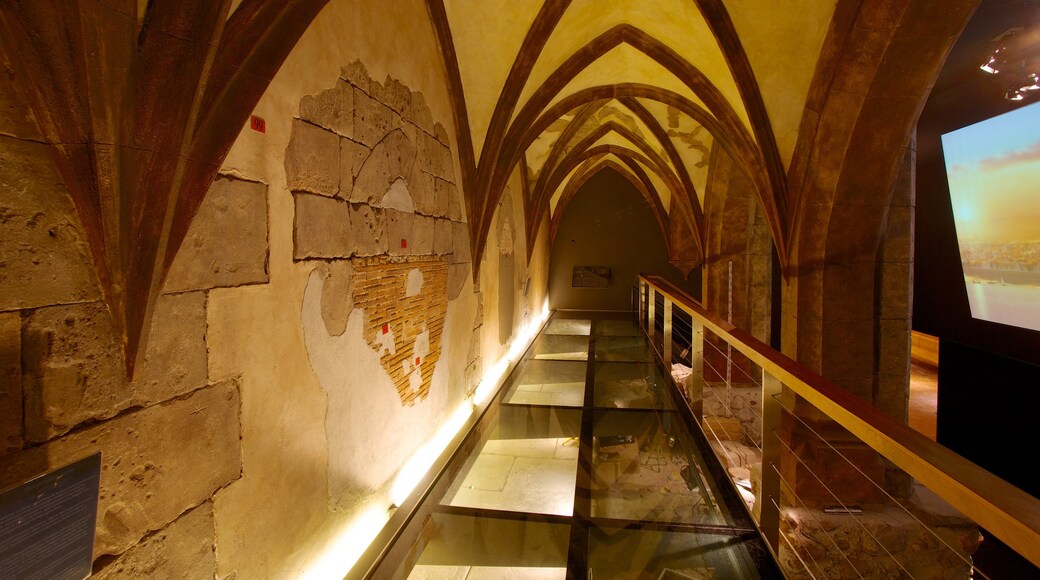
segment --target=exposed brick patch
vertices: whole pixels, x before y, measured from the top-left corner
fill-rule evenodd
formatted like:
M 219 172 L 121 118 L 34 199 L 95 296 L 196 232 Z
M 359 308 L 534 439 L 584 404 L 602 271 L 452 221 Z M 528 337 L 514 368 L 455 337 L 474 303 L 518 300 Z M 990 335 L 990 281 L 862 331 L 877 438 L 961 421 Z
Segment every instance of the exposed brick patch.
M 403 403 L 409 405 L 425 399 L 428 395 L 434 369 L 440 357 L 441 341 L 447 304 L 447 280 L 448 264 L 443 258 L 431 257 L 392 258 L 384 257 L 354 259 L 354 307 L 363 309 L 365 315 L 364 336 L 369 345 L 379 353 L 381 364 L 393 381 Z M 412 297 L 407 295 L 406 287 L 409 273 L 417 269 L 423 277 L 421 291 Z M 428 344 L 421 337 L 422 333 L 428 333 Z

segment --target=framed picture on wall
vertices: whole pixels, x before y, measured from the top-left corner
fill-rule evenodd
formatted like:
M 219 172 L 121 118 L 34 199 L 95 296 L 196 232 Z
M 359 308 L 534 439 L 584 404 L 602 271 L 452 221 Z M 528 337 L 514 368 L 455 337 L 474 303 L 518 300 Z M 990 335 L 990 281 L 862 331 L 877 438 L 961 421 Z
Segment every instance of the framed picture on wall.
M 574 266 L 572 278 L 572 287 L 591 288 L 608 288 L 611 275 L 609 266 Z

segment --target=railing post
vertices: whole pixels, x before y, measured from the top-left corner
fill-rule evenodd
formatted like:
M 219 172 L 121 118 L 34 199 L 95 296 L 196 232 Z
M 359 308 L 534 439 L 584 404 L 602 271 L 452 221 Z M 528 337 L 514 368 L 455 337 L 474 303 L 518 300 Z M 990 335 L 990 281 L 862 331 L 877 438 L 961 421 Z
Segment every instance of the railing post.
M 639 307 L 640 324 L 645 330 L 646 326 L 646 316 L 647 312 L 646 307 L 646 297 L 648 290 L 648 285 L 644 280 L 640 280 L 639 299 Z
M 671 372 L 672 356 L 672 317 L 673 305 L 671 300 L 666 295 L 663 305 L 664 309 L 663 324 L 663 335 L 662 337 L 664 362 L 669 373 Z
M 779 439 L 780 425 L 782 417 L 782 404 L 776 399 L 782 395 L 783 386 L 780 380 L 763 370 L 762 377 L 762 451 L 760 497 L 755 501 L 760 515 L 759 526 L 765 538 L 775 553 L 779 551 L 781 477 L 780 476 L 780 457 L 781 445 Z
M 691 385 L 689 380 L 687 386 L 690 407 L 698 421 L 703 421 L 704 360 L 704 324 L 696 316 L 691 314 L 691 358 L 692 376 L 694 380 Z
M 656 301 L 654 295 L 655 291 L 653 287 L 648 287 L 648 296 L 647 307 L 648 311 L 647 326 L 647 333 L 652 345 L 655 332 L 655 305 Z

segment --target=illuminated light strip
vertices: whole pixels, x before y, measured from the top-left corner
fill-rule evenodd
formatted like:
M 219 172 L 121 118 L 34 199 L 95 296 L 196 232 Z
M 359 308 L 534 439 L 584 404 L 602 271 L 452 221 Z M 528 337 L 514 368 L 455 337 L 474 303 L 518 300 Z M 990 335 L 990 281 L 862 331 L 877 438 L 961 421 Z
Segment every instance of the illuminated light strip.
M 495 392 L 511 363 L 517 361 L 526 351 L 549 314 L 548 302 L 546 299 L 540 313 L 532 320 L 522 325 L 514 338 L 506 355 L 489 368 L 482 378 L 471 399 L 465 399 L 448 420 L 438 430 L 434 437 L 417 451 L 400 470 L 391 488 L 391 500 L 395 506 L 401 506 L 404 502 L 465 424 L 475 407 L 483 404 L 491 393 Z
M 465 425 L 473 410 L 472 403 L 468 399 L 462 401 L 446 422 L 442 425 L 428 442 L 420 447 L 417 451 L 403 466 L 396 477 L 390 491 L 391 500 L 395 506 L 401 506 L 416 486 L 423 478 L 439 457 L 461 429 Z
M 520 328 L 512 342 L 505 356 L 499 359 L 484 375 L 473 395 L 473 405 L 478 406 L 483 404 L 491 394 L 495 392 L 500 385 L 500 381 L 512 362 L 516 362 L 526 351 L 542 326 L 547 319 L 549 314 L 548 300 L 546 300 L 539 315 Z
M 390 498 L 394 506 L 401 506 L 473 414 L 474 408 L 483 404 L 489 395 L 495 391 L 510 365 L 524 353 L 549 315 L 547 299 L 539 315 L 519 330 L 506 355 L 489 368 L 471 398 L 464 399 L 444 424 L 438 429 L 433 438 L 421 447 L 402 467 L 391 486 Z M 306 580 L 341 579 L 349 572 L 389 520 L 390 512 L 377 504 L 366 507 L 337 537 L 334 542 L 299 578 Z
M 390 515 L 383 505 L 376 504 L 368 506 L 338 534 L 329 547 L 298 577 L 302 580 L 328 580 L 344 578 L 385 525 Z
M 510 360 L 507 358 L 502 358 L 486 372 L 473 395 L 473 404 L 476 406 L 482 405 L 493 392 L 497 389 L 499 382 L 503 377 L 508 369 Z

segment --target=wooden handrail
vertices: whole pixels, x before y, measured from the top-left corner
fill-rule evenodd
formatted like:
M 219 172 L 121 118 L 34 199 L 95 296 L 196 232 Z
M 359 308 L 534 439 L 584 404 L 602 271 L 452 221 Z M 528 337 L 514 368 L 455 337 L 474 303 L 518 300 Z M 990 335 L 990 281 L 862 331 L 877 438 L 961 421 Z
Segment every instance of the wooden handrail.
M 1036 565 L 1040 567 L 1040 500 L 888 416 L 870 404 L 704 309 L 688 295 L 660 277 L 640 275 L 640 280 L 671 299 L 674 305 L 701 321 L 704 326 L 822 412 L 932 491 L 959 511 Z

